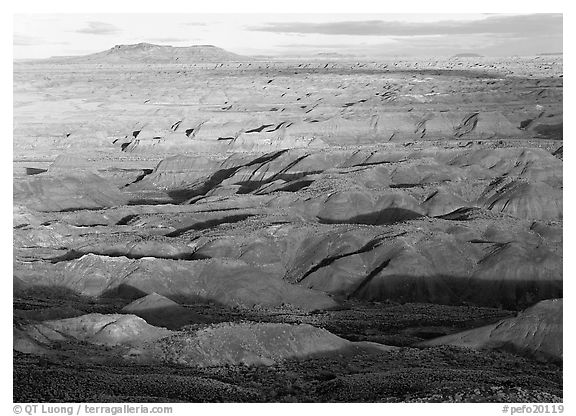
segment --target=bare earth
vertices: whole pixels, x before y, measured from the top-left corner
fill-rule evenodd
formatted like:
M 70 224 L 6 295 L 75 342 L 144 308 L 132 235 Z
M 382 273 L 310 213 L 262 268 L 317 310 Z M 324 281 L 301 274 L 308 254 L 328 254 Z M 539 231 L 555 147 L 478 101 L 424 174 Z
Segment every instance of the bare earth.
M 470 58 L 376 62 L 248 60 L 207 46 L 195 62 L 185 62 L 188 51 L 165 52 L 145 43 L 83 58 L 14 64 L 14 402 L 129 401 L 316 401 L 553 402 L 562 400 L 562 139 L 562 58 L 557 56 L 506 59 Z

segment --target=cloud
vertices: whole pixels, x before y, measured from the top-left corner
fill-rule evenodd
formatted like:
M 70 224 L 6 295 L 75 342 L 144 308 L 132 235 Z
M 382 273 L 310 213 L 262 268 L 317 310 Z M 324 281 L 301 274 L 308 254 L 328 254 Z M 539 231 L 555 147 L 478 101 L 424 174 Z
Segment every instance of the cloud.
M 483 19 L 474 21 L 463 21 L 449 20 L 434 22 L 409 22 L 376 20 L 368 21 L 348 21 L 317 23 L 293 22 L 271 23 L 261 26 L 248 27 L 248 30 L 278 33 L 291 33 L 337 35 L 378 36 L 418 36 L 441 35 L 490 34 L 507 34 L 519 36 L 526 36 L 562 34 L 563 14 L 531 14 L 510 16 L 498 15 L 490 15 Z
M 206 26 L 208 25 L 204 22 L 185 22 L 187 23 L 183 23 L 183 25 L 188 26 Z
M 80 29 L 75 32 L 80 33 L 87 34 L 104 35 L 108 35 L 117 33 L 121 31 L 119 28 L 111 24 L 102 22 L 92 21 L 87 23 L 87 27 Z
M 562 51 L 563 40 L 561 36 L 552 35 L 548 36 L 526 37 L 504 36 L 489 34 L 473 34 L 469 35 L 445 35 L 390 37 L 385 38 L 386 42 L 379 42 L 375 44 L 364 43 L 332 44 L 289 44 L 277 45 L 278 49 L 283 49 L 289 53 L 309 54 L 313 52 L 319 52 L 332 51 L 368 57 L 404 56 L 427 57 L 448 57 L 457 53 L 472 52 L 487 56 L 535 55 L 545 52 L 553 52 Z

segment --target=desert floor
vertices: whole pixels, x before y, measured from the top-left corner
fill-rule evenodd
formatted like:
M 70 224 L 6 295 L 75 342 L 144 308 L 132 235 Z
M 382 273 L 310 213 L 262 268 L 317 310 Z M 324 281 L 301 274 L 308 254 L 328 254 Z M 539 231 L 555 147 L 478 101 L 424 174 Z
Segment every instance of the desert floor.
M 177 402 L 217 401 L 562 402 L 562 57 L 546 56 L 512 59 L 403 60 L 384 62 L 257 61 L 191 64 L 21 63 L 14 64 L 14 401 Z

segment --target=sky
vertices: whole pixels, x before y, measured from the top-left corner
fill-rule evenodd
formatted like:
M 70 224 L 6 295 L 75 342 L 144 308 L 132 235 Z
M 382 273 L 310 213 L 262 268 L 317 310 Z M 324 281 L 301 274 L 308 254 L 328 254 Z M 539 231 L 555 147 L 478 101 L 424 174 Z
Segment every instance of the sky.
M 475 53 L 486 56 L 512 56 L 562 52 L 563 14 L 195 14 L 157 14 L 14 14 L 13 49 L 14 59 L 46 58 L 52 56 L 84 55 L 105 50 L 120 44 L 148 43 L 177 46 L 211 44 L 242 55 L 295 56 L 314 56 L 320 54 L 336 54 L 375 58 L 390 56 L 450 56 L 460 53 Z

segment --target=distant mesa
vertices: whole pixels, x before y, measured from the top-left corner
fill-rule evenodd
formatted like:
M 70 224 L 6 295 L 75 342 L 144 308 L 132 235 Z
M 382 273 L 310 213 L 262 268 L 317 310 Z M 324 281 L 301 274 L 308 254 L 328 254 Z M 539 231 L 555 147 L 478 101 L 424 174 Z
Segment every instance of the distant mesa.
M 102 52 L 81 56 L 52 57 L 48 60 L 54 63 L 96 63 L 119 64 L 142 63 L 140 64 L 171 63 L 182 63 L 180 64 L 231 62 L 249 61 L 253 58 L 235 54 L 213 45 L 195 45 L 183 47 L 175 47 L 167 45 L 159 45 L 147 43 L 140 43 L 128 45 L 117 45 L 112 48 Z
M 478 58 L 483 57 L 482 55 L 474 53 L 458 53 L 460 54 L 453 55 L 452 58 Z

